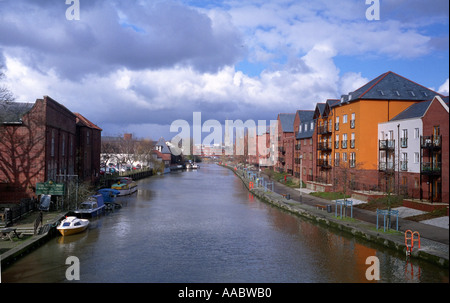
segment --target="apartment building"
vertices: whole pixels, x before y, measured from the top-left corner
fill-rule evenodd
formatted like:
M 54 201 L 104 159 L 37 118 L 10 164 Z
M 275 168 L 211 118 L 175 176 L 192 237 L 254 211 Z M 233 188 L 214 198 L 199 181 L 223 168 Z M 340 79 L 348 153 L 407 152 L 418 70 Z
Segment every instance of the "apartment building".
M 379 155 L 378 136 L 378 124 L 390 120 L 415 103 L 428 100 L 439 94 L 425 87 L 392 72 L 388 72 L 381 75 L 354 91 L 346 95 L 342 95 L 340 101 L 331 108 L 333 120 L 333 132 L 332 137 L 334 141 L 332 148 L 334 172 L 334 182 L 339 181 L 336 176 L 342 163 L 348 162 L 348 167 L 357 169 L 352 176 L 351 185 L 353 189 L 371 189 L 379 186 L 378 159 Z
M 294 177 L 301 179 L 304 182 L 313 175 L 313 169 L 315 162 L 315 146 L 314 142 L 315 140 L 313 136 L 315 128 L 315 121 L 313 120 L 314 112 L 313 110 L 297 110 L 294 122 L 295 143 L 294 150 Z
M 293 149 L 294 151 L 295 139 L 293 125 L 294 125 L 295 113 L 280 113 L 277 118 L 278 126 L 278 157 L 277 161 L 275 165 L 275 169 L 279 172 L 283 172 L 292 174 L 293 172 L 294 154 Z

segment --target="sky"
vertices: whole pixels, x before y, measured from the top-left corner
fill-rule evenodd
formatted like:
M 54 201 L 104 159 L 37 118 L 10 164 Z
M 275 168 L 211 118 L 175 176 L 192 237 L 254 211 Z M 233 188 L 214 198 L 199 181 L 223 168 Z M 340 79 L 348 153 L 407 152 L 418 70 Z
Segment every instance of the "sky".
M 177 120 L 185 120 L 192 125 L 194 112 L 200 112 L 202 122 L 212 119 L 224 124 L 226 120 L 276 120 L 278 113 L 293 113 L 298 109 L 314 110 L 315 104 L 347 94 L 387 71 L 391 71 L 447 96 L 449 91 L 449 1 L 445 0 L 340 0 L 292 1 L 232 0 L 228 1 L 172 0 L 137 1 L 123 0 L 0 0 L 0 65 L 5 76 L 2 82 L 14 95 L 16 101 L 31 102 L 48 95 L 72 111 L 80 113 L 103 129 L 102 136 L 117 136 L 130 132 L 136 137 L 158 140 L 161 136 L 169 140 L 179 132 L 170 132 L 170 125 Z

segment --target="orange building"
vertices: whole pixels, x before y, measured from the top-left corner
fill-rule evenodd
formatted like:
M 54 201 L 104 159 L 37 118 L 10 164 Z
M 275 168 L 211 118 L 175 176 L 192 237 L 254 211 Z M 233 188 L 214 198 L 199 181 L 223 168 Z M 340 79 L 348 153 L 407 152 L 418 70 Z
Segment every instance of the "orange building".
M 369 189 L 378 183 L 378 139 L 378 123 L 388 121 L 413 104 L 420 101 L 429 100 L 439 94 L 414 82 L 392 72 L 387 72 L 374 79 L 358 89 L 342 96 L 339 102 L 330 107 L 331 113 L 326 113 L 326 117 L 332 117 L 334 123 L 332 137 L 333 142 L 332 147 L 333 185 L 342 185 L 342 170 L 356 168 L 356 172 L 352 173 L 349 181 L 354 189 Z

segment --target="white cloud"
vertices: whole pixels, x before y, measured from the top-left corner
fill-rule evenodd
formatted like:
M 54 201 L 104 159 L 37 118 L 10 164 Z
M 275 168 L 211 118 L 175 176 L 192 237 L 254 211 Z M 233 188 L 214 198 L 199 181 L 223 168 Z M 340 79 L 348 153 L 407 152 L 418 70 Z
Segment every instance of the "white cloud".
M 446 96 L 450 95 L 449 94 L 449 78 L 447 78 L 445 82 L 440 86 L 437 92 L 442 94 Z

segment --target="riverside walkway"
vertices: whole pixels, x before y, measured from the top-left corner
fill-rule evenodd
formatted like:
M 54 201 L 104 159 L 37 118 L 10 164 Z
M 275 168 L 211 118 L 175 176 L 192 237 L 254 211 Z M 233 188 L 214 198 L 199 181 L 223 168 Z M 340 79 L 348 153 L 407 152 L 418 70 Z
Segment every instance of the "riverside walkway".
M 411 257 L 423 259 L 444 267 L 449 267 L 449 231 L 448 227 L 446 228 L 405 219 L 398 217 L 398 232 L 384 232 L 383 227 L 383 217 L 379 218 L 379 230 L 376 229 L 377 216 L 376 212 L 353 207 L 353 220 L 342 220 L 339 215 L 340 210 L 338 210 L 338 217 L 335 216 L 335 202 L 317 197 L 304 193 L 300 194 L 299 189 L 295 189 L 270 179 L 274 186 L 272 193 L 270 185 L 268 190 L 261 186 L 257 187 L 254 178 L 248 176 L 244 171 L 233 166 L 225 166 L 233 171 L 242 180 L 244 184 L 251 192 L 264 201 L 270 203 L 295 214 L 338 229 L 352 234 L 397 250 L 402 251 L 406 254 L 405 236 L 404 233 L 408 230 L 420 232 L 420 249 L 417 248 L 417 243 L 414 244 L 414 248 L 411 254 Z M 269 176 L 259 174 L 267 181 Z M 332 211 L 328 212 L 326 208 L 330 204 Z M 317 205 L 325 206 L 319 209 Z

